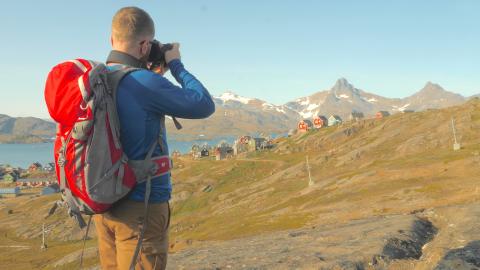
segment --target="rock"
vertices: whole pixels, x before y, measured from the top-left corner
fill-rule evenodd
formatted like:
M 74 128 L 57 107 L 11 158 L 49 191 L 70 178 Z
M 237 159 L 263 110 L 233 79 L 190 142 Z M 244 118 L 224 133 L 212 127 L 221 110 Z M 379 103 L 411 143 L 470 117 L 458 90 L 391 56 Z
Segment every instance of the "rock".
M 412 228 L 408 233 L 403 232 L 401 236 L 390 238 L 388 239 L 386 244 L 383 249 L 381 257 L 387 259 L 391 260 L 398 259 L 419 259 L 422 254 L 422 248 L 427 242 L 431 241 L 437 232 L 437 230 L 429 220 L 423 219 L 419 219 L 414 221 Z
M 434 270 L 448 270 L 452 269 L 459 270 L 476 270 L 480 269 L 480 240 L 476 240 L 478 241 L 473 241 L 467 244 L 465 247 L 451 250 L 447 252 L 447 253 Z
M 301 231 L 297 232 L 290 232 L 289 235 L 291 237 L 296 237 L 304 235 L 305 235 L 308 233 Z
M 202 192 L 207 192 L 207 193 L 212 191 L 213 189 L 214 188 L 210 185 L 205 186 L 202 190 Z

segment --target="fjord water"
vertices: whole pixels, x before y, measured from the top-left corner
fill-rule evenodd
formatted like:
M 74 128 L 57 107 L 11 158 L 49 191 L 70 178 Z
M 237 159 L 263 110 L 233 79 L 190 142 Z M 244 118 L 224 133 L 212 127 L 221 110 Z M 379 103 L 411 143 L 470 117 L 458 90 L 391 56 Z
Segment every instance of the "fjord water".
M 37 143 L 35 144 L 0 144 L 0 164 L 8 164 L 15 167 L 28 168 L 28 166 L 34 162 L 39 162 L 43 165 L 50 162 L 53 162 L 53 143 Z M 168 143 L 170 152 L 177 150 L 184 154 L 188 152 L 193 144 L 197 144 L 202 145 L 206 143 L 212 146 L 217 145 L 220 141 L 224 140 L 229 143 L 233 143 L 234 137 L 223 137 L 210 140 L 182 141 L 169 140 Z

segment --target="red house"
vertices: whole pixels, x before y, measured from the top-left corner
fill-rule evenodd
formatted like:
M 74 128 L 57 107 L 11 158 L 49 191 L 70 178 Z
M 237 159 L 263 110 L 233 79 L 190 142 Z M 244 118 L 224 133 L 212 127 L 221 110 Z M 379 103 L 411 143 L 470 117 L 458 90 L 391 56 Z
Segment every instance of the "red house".
M 305 119 L 300 121 L 297 126 L 298 130 L 298 132 L 306 132 L 313 127 L 313 125 L 311 121 Z
M 314 127 L 318 129 L 323 127 L 328 126 L 328 119 L 326 117 L 322 115 L 317 115 L 319 116 L 314 117 L 313 122 Z
M 33 172 L 41 169 L 42 167 L 42 165 L 38 162 L 34 162 L 36 163 L 31 164 L 28 169 L 29 172 Z
M 387 111 L 380 111 L 376 113 L 375 118 L 377 119 L 381 119 L 390 115 L 391 114 Z

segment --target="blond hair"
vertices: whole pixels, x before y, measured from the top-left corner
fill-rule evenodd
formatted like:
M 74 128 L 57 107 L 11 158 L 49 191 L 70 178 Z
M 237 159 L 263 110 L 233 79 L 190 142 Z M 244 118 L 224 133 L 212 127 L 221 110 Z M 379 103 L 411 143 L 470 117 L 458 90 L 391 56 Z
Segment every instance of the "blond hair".
M 125 7 L 117 11 L 112 20 L 112 37 L 115 41 L 129 45 L 135 42 L 144 37 L 149 35 L 154 36 L 155 32 L 154 23 L 152 19 L 148 13 L 142 9 L 135 7 Z

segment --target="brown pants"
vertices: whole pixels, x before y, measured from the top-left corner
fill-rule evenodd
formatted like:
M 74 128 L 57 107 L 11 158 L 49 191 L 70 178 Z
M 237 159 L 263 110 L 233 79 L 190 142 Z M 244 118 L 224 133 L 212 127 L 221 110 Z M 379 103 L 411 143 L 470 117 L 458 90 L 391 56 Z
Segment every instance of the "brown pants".
M 144 213 L 144 203 L 127 200 L 121 202 L 109 211 L 103 214 L 98 214 L 93 217 L 97 233 L 101 267 L 104 270 L 128 270 L 137 244 Z M 135 269 L 160 269 L 162 270 L 166 268 L 168 248 L 168 231 L 170 219 L 170 211 L 168 202 L 162 203 L 153 203 L 149 205 L 147 230 L 146 229 L 141 250 L 138 257 Z

